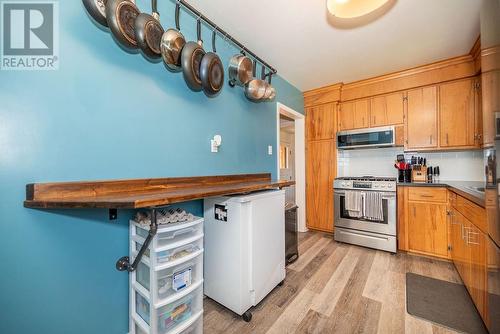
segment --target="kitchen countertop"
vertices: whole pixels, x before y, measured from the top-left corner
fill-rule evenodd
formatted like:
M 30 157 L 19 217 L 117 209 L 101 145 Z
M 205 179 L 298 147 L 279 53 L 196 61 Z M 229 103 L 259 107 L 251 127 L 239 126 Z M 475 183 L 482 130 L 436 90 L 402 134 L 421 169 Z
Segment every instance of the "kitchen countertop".
M 27 184 L 26 189 L 26 199 L 24 203 L 24 207 L 43 209 L 70 208 L 103 208 L 118 209 L 129 208 L 134 209 L 161 206 L 181 202 L 215 196 L 221 196 L 282 188 L 294 185 L 296 181 L 271 180 L 271 174 L 244 174 L 242 175 L 227 175 L 196 177 L 186 177 L 143 179 L 98 181 L 89 181 Z
M 486 183 L 475 181 L 441 181 L 437 183 L 400 183 L 398 182 L 397 186 L 424 187 L 445 187 L 484 208 L 485 206 L 485 196 L 484 192 L 480 192 L 470 188 L 473 187 L 484 187 Z

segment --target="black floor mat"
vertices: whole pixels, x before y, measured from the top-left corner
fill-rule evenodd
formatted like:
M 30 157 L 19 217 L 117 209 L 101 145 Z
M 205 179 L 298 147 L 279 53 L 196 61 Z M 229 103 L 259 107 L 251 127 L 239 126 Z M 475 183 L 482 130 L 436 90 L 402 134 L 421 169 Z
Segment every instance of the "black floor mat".
M 463 285 L 435 279 L 411 273 L 406 273 L 406 290 L 407 310 L 409 314 L 413 315 L 456 330 L 472 334 L 478 334 L 487 333 L 485 326 L 470 297 L 466 289 Z

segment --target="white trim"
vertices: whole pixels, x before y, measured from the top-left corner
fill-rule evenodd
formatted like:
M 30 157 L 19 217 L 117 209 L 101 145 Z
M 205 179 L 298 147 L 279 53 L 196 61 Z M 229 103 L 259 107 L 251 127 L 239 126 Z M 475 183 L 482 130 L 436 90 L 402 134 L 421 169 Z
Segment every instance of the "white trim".
M 281 103 L 277 102 L 277 128 L 276 165 L 278 178 L 280 174 L 279 163 L 280 131 L 280 113 L 294 120 L 295 126 L 295 180 L 296 178 L 295 193 L 296 203 L 299 208 L 298 211 L 298 229 L 300 232 L 304 232 L 308 231 L 306 224 L 305 173 L 305 116 Z

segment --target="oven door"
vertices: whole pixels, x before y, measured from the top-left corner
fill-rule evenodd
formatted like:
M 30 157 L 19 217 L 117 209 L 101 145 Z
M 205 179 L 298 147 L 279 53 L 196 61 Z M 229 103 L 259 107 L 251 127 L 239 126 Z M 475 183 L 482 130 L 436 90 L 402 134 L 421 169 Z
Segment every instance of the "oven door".
M 335 214 L 334 223 L 336 227 L 340 227 L 364 231 L 389 235 L 396 236 L 396 192 L 382 192 L 383 210 L 383 221 L 372 221 L 362 218 L 358 218 L 350 217 L 347 210 L 345 208 L 345 190 L 335 190 L 334 200 Z

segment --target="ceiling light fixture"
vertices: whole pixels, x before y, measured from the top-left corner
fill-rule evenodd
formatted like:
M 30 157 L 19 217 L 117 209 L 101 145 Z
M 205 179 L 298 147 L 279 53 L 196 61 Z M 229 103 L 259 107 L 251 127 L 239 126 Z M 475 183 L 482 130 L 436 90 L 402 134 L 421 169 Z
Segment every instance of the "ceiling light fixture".
M 349 19 L 361 17 L 371 13 L 382 7 L 391 0 L 327 0 L 327 7 L 329 12 L 334 16 L 338 18 L 345 19 Z

